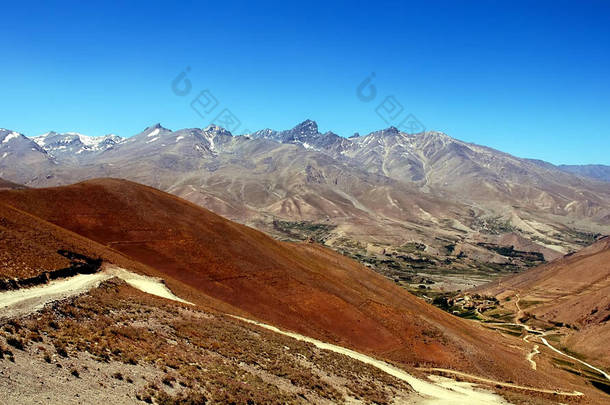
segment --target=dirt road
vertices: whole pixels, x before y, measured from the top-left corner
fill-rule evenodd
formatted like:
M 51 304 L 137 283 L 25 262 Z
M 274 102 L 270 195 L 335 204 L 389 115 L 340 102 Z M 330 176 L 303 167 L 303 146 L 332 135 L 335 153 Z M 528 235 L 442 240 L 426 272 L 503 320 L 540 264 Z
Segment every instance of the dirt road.
M 524 312 L 521 308 L 519 304 L 520 298 L 519 294 L 516 294 L 517 299 L 515 303 L 518 312 L 515 318 L 518 323 L 514 325 L 522 326 L 526 331 L 530 333 L 537 334 L 540 339 L 542 343 L 555 352 L 563 356 L 571 359 L 580 363 L 604 376 L 608 380 L 610 381 L 610 375 L 604 371 L 588 363 L 577 358 L 567 354 L 561 351 L 550 344 L 545 338 L 548 332 L 546 332 L 534 329 L 527 325 L 521 322 Z M 535 345 L 534 350 L 540 353 L 538 350 L 538 345 Z M 532 361 L 528 355 L 528 360 Z M 523 339 L 527 341 L 526 337 Z
M 135 288 L 147 293 L 183 303 L 192 304 L 174 295 L 159 279 L 139 275 L 117 267 L 108 267 L 101 272 L 89 275 L 80 275 L 67 279 L 54 281 L 48 284 L 31 288 L 0 293 L 0 317 L 13 317 L 35 311 L 48 303 L 78 295 L 98 286 L 102 282 L 116 276 Z M 468 403 L 484 405 L 508 404 L 503 398 L 493 392 L 479 389 L 474 383 L 456 381 L 451 379 L 432 375 L 429 381 L 414 377 L 403 370 L 390 364 L 358 352 L 339 346 L 319 341 L 309 337 L 281 330 L 276 327 L 244 318 L 233 316 L 235 318 L 292 338 L 310 343 L 321 349 L 336 352 L 370 365 L 408 383 L 421 396 L 415 402 L 421 404 L 457 404 Z M 574 396 L 583 395 L 576 392 L 571 393 L 525 387 L 492 380 L 451 370 L 439 369 L 432 369 L 428 371 L 438 371 L 490 384 L 538 392 Z
M 10 318 L 36 311 L 48 303 L 79 295 L 98 286 L 104 281 L 117 276 L 133 287 L 150 294 L 184 303 L 189 303 L 176 296 L 163 284 L 161 280 L 136 274 L 117 267 L 109 267 L 95 274 L 83 274 L 60 280 L 55 280 L 50 283 L 30 288 L 0 292 L 0 318 Z
M 450 379 L 436 378 L 439 376 L 433 376 L 434 382 L 429 382 L 415 377 L 392 365 L 358 352 L 339 346 L 319 341 L 309 337 L 281 330 L 273 326 L 243 318 L 234 316 L 234 318 L 250 323 L 292 338 L 310 343 L 321 349 L 327 350 L 342 354 L 375 367 L 391 375 L 408 383 L 423 398 L 417 403 L 424 404 L 463 404 L 467 403 L 476 404 L 508 404 L 503 398 L 491 392 L 478 389 L 472 383 L 460 382 Z
M 23 315 L 41 309 L 45 304 L 81 294 L 91 289 L 96 287 L 102 282 L 112 277 L 112 275 L 102 272 L 92 274 L 82 274 L 66 279 L 56 280 L 46 284 L 34 287 L 4 292 L 0 293 L 0 318 L 8 318 Z
M 78 295 L 98 286 L 102 282 L 114 277 L 118 277 L 130 285 L 144 292 L 180 302 L 188 302 L 176 296 L 165 286 L 161 280 L 136 274 L 120 268 L 110 267 L 98 273 L 89 275 L 79 275 L 67 279 L 57 280 L 47 284 L 31 288 L 0 293 L 0 317 L 12 317 L 22 315 L 36 310 L 51 302 Z M 322 349 L 333 351 L 374 366 L 387 373 L 409 383 L 417 393 L 422 396 L 416 401 L 423 404 L 446 404 L 471 403 L 485 405 L 495 405 L 508 403 L 499 396 L 491 392 L 475 389 L 472 383 L 459 382 L 449 379 L 438 379 L 434 382 L 428 382 L 414 377 L 394 366 L 357 352 L 338 346 L 326 343 L 294 333 L 283 331 L 275 327 L 243 318 L 234 317 L 241 320 L 296 339 L 309 342 Z
M 438 372 L 455 375 L 459 377 L 466 378 L 491 384 L 516 389 L 528 391 L 574 397 L 579 397 L 585 395 L 582 393 L 577 391 L 569 392 L 554 390 L 536 388 L 518 385 L 510 383 L 500 382 L 466 373 L 448 369 L 436 368 L 421 368 L 422 371 L 434 372 Z
M 561 355 L 569 358 L 580 363 L 597 372 L 601 374 L 607 379 L 610 381 L 610 375 L 604 371 L 592 365 L 572 356 L 562 352 L 554 347 L 550 344 L 548 342 L 544 337 L 540 337 L 540 338 L 545 345 L 555 352 Z

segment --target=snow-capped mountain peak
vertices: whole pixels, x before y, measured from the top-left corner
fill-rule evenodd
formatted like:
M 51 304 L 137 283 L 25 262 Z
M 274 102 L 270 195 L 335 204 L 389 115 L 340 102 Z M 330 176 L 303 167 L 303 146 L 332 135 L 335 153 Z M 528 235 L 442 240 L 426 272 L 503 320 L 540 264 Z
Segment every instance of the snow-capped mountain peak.
M 23 137 L 23 135 L 17 132 L 11 130 L 5 129 L 1 129 L 0 132 L 0 143 L 5 144 L 10 142 L 21 137 Z
M 59 159 L 65 159 L 70 160 L 86 155 L 103 152 L 124 141 L 117 135 L 111 134 L 96 137 L 84 135 L 80 133 L 74 132 L 59 133 L 51 131 L 46 133 L 32 138 L 32 140 L 51 155 Z

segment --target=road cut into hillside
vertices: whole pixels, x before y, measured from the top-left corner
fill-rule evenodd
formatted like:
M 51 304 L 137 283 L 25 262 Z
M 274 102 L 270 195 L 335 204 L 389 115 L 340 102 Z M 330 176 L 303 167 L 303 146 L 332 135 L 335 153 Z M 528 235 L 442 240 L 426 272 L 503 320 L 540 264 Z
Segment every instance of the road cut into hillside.
M 38 310 L 47 304 L 79 295 L 99 286 L 103 282 L 112 278 L 119 278 L 131 286 L 146 293 L 189 305 L 193 304 L 178 297 L 169 290 L 162 279 L 144 276 L 118 267 L 106 267 L 103 271 L 93 274 L 83 274 L 65 279 L 55 280 L 50 283 L 30 288 L 8 291 L 0 293 L 0 318 L 9 318 L 24 315 Z M 249 319 L 230 315 L 234 318 L 292 338 L 310 343 L 321 349 L 339 353 L 366 364 L 373 366 L 386 373 L 408 383 L 419 396 L 413 402 L 420 404 L 457 404 L 468 403 L 480 405 L 488 405 L 509 404 L 502 397 L 492 392 L 478 388 L 475 383 L 456 381 L 452 379 L 433 375 L 429 376 L 430 381 L 415 377 L 393 365 L 347 348 L 317 340 L 310 337 L 282 330 L 276 327 Z M 462 377 L 467 377 L 487 383 L 503 383 L 449 370 L 444 370 Z M 535 388 L 519 387 L 533 391 L 546 392 Z M 583 395 L 579 393 L 560 393 L 570 395 Z
M 0 292 L 0 318 L 10 318 L 27 314 L 38 310 L 50 303 L 79 295 L 99 286 L 104 281 L 117 277 L 133 287 L 146 293 L 183 303 L 190 303 L 174 295 L 165 285 L 161 279 L 140 275 L 118 267 L 107 267 L 102 271 L 92 274 L 80 274 L 69 278 L 54 280 L 48 283 L 29 288 Z
M 358 352 L 339 346 L 327 343 L 305 336 L 296 333 L 284 331 L 276 327 L 240 317 L 234 316 L 235 318 L 292 338 L 310 343 L 321 349 L 336 352 L 373 366 L 395 377 L 408 383 L 422 398 L 414 402 L 420 404 L 475 404 L 479 405 L 496 404 L 509 404 L 503 398 L 493 392 L 477 389 L 474 384 L 466 382 L 460 382 L 447 378 L 431 376 L 432 383 L 415 377 L 398 367 Z

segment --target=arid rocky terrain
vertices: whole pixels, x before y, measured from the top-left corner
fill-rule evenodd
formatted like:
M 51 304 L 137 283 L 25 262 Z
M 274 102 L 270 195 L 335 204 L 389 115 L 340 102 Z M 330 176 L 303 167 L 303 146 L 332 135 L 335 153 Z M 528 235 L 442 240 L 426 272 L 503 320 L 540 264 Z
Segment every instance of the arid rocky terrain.
M 158 124 L 147 128 L 139 134 L 124 139 L 111 135 L 95 138 L 73 133 L 60 134 L 52 132 L 31 139 L 6 129 L 0 133 L 0 177 L 32 187 L 63 185 L 98 177 L 125 178 L 175 194 L 228 218 L 262 230 L 282 240 L 314 240 L 368 265 L 407 288 L 417 288 L 421 285 L 446 290 L 465 289 L 549 261 L 585 247 L 607 232 L 610 221 L 610 186 L 598 178 L 575 175 L 548 163 L 515 157 L 493 149 L 460 141 L 440 132 L 406 134 L 392 127 L 363 136 L 344 138 L 330 132 L 320 133 L 315 122 L 308 120 L 289 130 L 279 131 L 268 129 L 237 137 L 217 126 L 172 131 Z
M 394 399 L 405 401 L 413 400 L 414 392 L 407 384 L 376 369 L 339 355 L 318 350 L 313 346 L 245 324 L 220 314 L 169 302 L 160 298 L 153 298 L 120 282 L 108 281 L 88 294 L 54 304 L 30 316 L 4 321 L 1 333 L 7 343 L 3 344 L 2 377 L 7 380 L 0 389 L 3 401 L 19 403 L 97 403 L 101 399 L 115 403 L 201 404 L 207 401 L 218 403 L 331 403 L 356 401 L 366 403 L 390 403 Z
M 10 130 L 0 132 L 0 199 L 0 287 L 8 292 L 91 274 L 98 282 L 39 302 L 30 298 L 5 310 L 5 373 L 12 375 L 6 394 L 41 403 L 50 395 L 57 402 L 89 403 L 97 391 L 83 387 L 98 385 L 105 396 L 130 402 L 179 403 L 221 402 L 412 403 L 432 398 L 398 377 L 337 353 L 330 364 L 318 357 L 331 355 L 315 345 L 299 343 L 300 353 L 283 338 L 225 315 L 236 315 L 388 361 L 425 380 L 441 374 L 448 385 L 464 379 L 500 394 L 512 403 L 545 403 L 550 400 L 596 403 L 607 393 L 606 377 L 569 354 L 605 368 L 609 354 L 602 343 L 607 335 L 607 232 L 610 221 L 610 186 L 598 178 L 580 176 L 543 162 L 517 158 L 492 149 L 459 141 L 437 132 L 406 134 L 393 128 L 347 139 L 331 133 L 320 133 L 314 121 L 307 121 L 288 131 L 265 130 L 238 137 L 219 127 L 173 131 L 156 125 L 129 139 L 50 133 L 31 139 Z M 137 290 L 138 285 L 104 271 L 109 265 L 159 279 L 183 301 L 171 304 Z M 48 386 L 40 391 L 22 383 L 31 374 Z M 57 387 L 65 378 L 80 388 L 57 395 Z M 44 305 L 42 312 L 31 312 L 34 305 Z
M 280 242 L 256 230 L 229 221 L 198 206 L 152 188 L 122 180 L 101 179 L 58 188 L 10 190 L 0 191 L 2 272 L 8 291 L 37 282 L 42 286 L 58 272 L 67 276 L 52 283 L 74 276 L 67 269 L 86 274 L 114 266 L 161 279 L 173 294 L 195 305 L 157 298 L 113 277 L 85 293 L 49 303 L 39 311 L 2 320 L 2 374 L 8 377 L 2 398 L 31 398 L 31 403 L 90 403 L 93 398 L 104 398 L 120 403 L 203 403 L 204 396 L 210 402 L 313 403 L 427 403 L 419 388 L 364 363 L 226 316 L 230 314 L 262 322 L 390 362 L 423 380 L 439 373 L 451 379 L 427 384 L 455 384 L 455 378 L 475 383 L 482 389 L 494 391 L 512 403 L 536 403 L 561 402 L 600 403 L 603 393 L 578 376 L 555 367 L 546 353 L 537 360 L 538 368 L 533 370 L 526 359 L 531 347 L 519 337 L 501 333 L 435 308 L 364 266 L 315 243 Z
M 610 405 L 610 0 L 576 1 L 162 1 L 65 1 L 3 2 L 0 22 L 0 367 L 0 405 Z

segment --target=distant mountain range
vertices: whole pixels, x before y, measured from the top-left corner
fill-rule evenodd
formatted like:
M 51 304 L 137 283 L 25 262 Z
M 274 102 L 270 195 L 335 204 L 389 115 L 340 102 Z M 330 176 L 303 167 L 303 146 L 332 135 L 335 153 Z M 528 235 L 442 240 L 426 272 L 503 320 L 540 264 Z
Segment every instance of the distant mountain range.
M 392 259 L 407 269 L 419 267 L 423 261 L 428 269 L 457 269 L 480 268 L 481 263 L 490 263 L 489 271 L 512 270 L 536 264 L 531 255 L 517 254 L 513 251 L 542 253 L 545 259 L 552 259 L 591 243 L 597 234 L 607 234 L 610 223 L 610 186 L 607 182 L 567 172 L 567 168 L 540 161 L 518 158 L 490 148 L 461 141 L 440 132 L 406 134 L 392 127 L 363 136 L 344 138 L 330 132 L 320 133 L 315 121 L 307 120 L 289 130 L 279 131 L 267 129 L 238 137 L 217 126 L 172 131 L 157 124 L 128 139 L 112 135 L 94 138 L 74 133 L 59 134 L 52 132 L 31 139 L 10 130 L 0 130 L 0 177 L 32 187 L 63 185 L 90 178 L 119 177 L 143 183 L 180 196 L 229 218 L 257 227 L 279 237 L 291 239 L 312 238 L 354 257 L 371 259 L 373 264 L 386 263 L 391 276 Z M 423 245 L 411 252 L 414 243 Z
M 59 161 L 64 162 L 86 162 L 86 160 L 91 158 L 91 155 L 103 152 L 123 141 L 123 138 L 113 134 L 97 137 L 92 137 L 73 132 L 64 133 L 48 132 L 48 133 L 32 138 L 35 142 L 49 154 Z
M 561 165 L 557 167 L 566 172 L 571 173 L 590 178 L 603 181 L 610 182 L 610 166 L 604 165 Z

